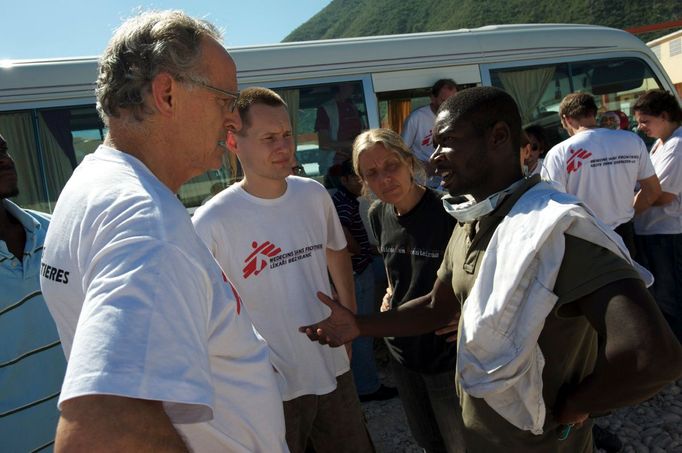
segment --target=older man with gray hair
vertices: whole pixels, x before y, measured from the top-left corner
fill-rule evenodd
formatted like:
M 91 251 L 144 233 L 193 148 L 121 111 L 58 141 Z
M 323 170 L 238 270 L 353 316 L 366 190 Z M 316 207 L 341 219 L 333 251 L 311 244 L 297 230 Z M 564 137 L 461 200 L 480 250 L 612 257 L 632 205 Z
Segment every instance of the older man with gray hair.
M 221 165 L 227 131 L 240 129 L 241 121 L 234 109 L 238 96 L 235 64 L 222 46 L 216 27 L 176 11 L 144 13 L 127 21 L 118 29 L 101 59 L 97 84 L 98 110 L 110 130 L 103 145 L 81 163 L 58 198 L 42 264 L 41 283 L 49 307 L 55 319 L 69 363 L 59 403 L 62 413 L 57 432 L 56 451 L 182 451 L 287 452 L 281 401 L 267 347 L 255 330 L 235 289 L 195 233 L 188 214 L 174 194 L 188 179 Z

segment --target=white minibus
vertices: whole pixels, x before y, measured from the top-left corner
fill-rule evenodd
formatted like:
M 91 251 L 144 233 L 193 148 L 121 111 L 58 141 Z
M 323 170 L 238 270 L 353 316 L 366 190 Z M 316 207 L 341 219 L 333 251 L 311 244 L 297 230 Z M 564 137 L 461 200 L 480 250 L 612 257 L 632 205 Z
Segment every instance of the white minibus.
M 228 49 L 237 63 L 240 88 L 257 85 L 273 88 L 288 102 L 296 144 L 296 158 L 305 175 L 324 181 L 335 154 L 320 136 L 320 119 L 324 106 L 343 90 L 359 112 L 361 128 L 388 127 L 400 131 L 404 120 L 411 110 L 428 103 L 429 88 L 439 78 L 452 78 L 461 86 L 492 85 L 505 89 L 516 99 L 525 125 L 541 124 L 553 142 L 562 138 L 557 109 L 562 98 L 570 92 L 583 91 L 594 94 L 601 111 L 620 110 L 628 115 L 633 126 L 631 106 L 639 95 L 648 89 L 661 88 L 675 92 L 669 78 L 650 49 L 641 40 L 626 32 L 599 26 L 537 24 L 492 26 L 451 31 L 290 43 Z M 13 61 L 0 65 L 0 132 L 8 141 L 20 175 L 19 205 L 49 212 L 75 166 L 101 143 L 106 131 L 95 110 L 94 85 L 97 69 L 97 58 L 70 58 L 66 59 Z M 197 177 L 183 186 L 178 195 L 188 208 L 196 207 L 217 191 L 240 178 L 239 164 L 233 156 L 227 155 L 222 168 Z

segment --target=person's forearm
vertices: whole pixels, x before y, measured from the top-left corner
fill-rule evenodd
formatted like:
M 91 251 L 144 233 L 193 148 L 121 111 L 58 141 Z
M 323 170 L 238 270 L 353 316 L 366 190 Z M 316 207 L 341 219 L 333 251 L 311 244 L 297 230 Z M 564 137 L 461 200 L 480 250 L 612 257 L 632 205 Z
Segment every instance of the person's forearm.
M 335 251 L 327 248 L 327 253 L 328 269 L 333 283 L 336 289 L 339 303 L 354 313 L 358 312 L 357 311 L 352 265 L 350 255 L 344 247 L 344 249 Z
M 559 416 L 566 417 L 559 422 L 565 423 L 572 422 L 573 418 L 581 414 L 586 415 L 605 412 L 641 402 L 653 396 L 663 387 L 670 382 L 669 378 L 657 378 L 647 373 L 638 373 L 618 367 L 612 367 L 613 369 L 594 373 L 586 378 L 573 389 L 569 389 L 563 400 L 559 402 Z
M 591 374 L 571 388 L 562 389 L 555 406 L 555 417 L 561 423 L 571 423 L 587 415 L 611 410 L 645 400 L 653 395 L 669 382 L 679 379 L 682 374 L 682 350 L 653 299 L 640 279 L 623 279 L 606 285 L 576 302 L 577 306 L 586 317 L 600 338 L 596 364 Z
M 648 193 L 644 192 L 641 190 L 635 194 L 633 206 L 635 211 L 635 214 L 639 214 L 647 209 L 655 203 L 655 199 L 649 199 L 651 198 Z
M 663 206 L 671 203 L 677 199 L 677 195 L 667 192 L 662 192 L 661 194 L 656 200 L 653 204 L 655 206 Z
M 356 316 L 358 326 L 362 336 L 382 337 L 399 336 L 411 336 L 429 333 L 447 324 L 458 316 L 459 312 L 443 305 L 437 306 L 433 304 L 431 294 L 428 294 L 405 303 L 397 309 L 365 316 Z
M 640 213 L 652 206 L 662 194 L 660 183 L 657 176 L 655 175 L 639 181 L 640 189 L 635 196 L 633 206 L 636 214 Z
M 355 255 L 361 253 L 361 248 L 359 244 L 352 235 L 349 228 L 344 226 L 343 229 L 344 235 L 346 239 L 347 245 L 347 250 L 350 255 Z

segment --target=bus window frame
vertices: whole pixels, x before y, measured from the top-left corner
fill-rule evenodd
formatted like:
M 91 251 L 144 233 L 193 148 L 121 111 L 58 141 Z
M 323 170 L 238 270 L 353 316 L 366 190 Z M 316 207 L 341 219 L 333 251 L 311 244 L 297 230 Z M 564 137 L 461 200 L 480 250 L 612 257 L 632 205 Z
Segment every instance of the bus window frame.
M 491 71 L 500 69 L 525 68 L 535 66 L 545 66 L 554 64 L 611 60 L 622 58 L 636 58 L 641 60 L 646 63 L 650 70 L 656 77 L 659 85 L 665 87 L 664 80 L 670 86 L 674 86 L 667 74 L 658 70 L 658 65 L 653 62 L 652 58 L 653 54 L 649 55 L 645 53 L 636 51 L 623 51 L 619 52 L 598 53 L 564 57 L 558 56 L 553 58 L 547 57 L 539 59 L 518 60 L 513 62 L 485 63 L 480 63 L 481 79 L 482 86 L 492 86 Z

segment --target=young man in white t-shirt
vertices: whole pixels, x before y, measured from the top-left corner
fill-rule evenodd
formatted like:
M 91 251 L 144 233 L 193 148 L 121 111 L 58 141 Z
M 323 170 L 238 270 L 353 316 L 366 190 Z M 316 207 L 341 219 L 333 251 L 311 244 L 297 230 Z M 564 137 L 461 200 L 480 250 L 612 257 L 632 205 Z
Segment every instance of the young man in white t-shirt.
M 344 452 L 355 453 L 373 451 L 372 443 L 366 429 L 349 366 L 349 358 L 345 348 L 330 349 L 311 343 L 297 331 L 298 326 L 326 318 L 329 312 L 317 299 L 317 292 L 330 293 L 329 271 L 341 304 L 355 312 L 355 300 L 351 261 L 346 249 L 346 241 L 332 201 L 325 188 L 314 180 L 290 176 L 294 146 L 291 125 L 286 105 L 276 92 L 263 88 L 249 88 L 241 93 L 237 106 L 244 128 L 228 135 L 227 147 L 238 156 L 244 172 L 244 179 L 223 191 L 197 210 L 193 218 L 196 230 L 223 268 L 233 280 L 256 327 L 268 343 L 279 380 L 283 399 L 288 445 L 292 452 L 304 452 L 310 444 L 318 452 Z
M 41 284 L 48 307 L 56 321 L 68 363 L 59 403 L 61 412 L 54 449 L 58 451 L 109 451 L 286 452 L 284 422 L 279 391 L 267 346 L 256 333 L 236 291 L 195 232 L 185 208 L 174 195 L 183 183 L 207 170 L 221 167 L 227 131 L 240 129 L 241 121 L 233 109 L 237 98 L 236 66 L 219 41 L 220 35 L 213 25 L 175 11 L 145 13 L 124 23 L 115 34 L 101 59 L 97 84 L 98 108 L 109 131 L 103 145 L 82 161 L 60 195 L 46 240 L 41 269 Z
M 458 87 L 455 81 L 451 79 L 440 79 L 434 83 L 430 91 L 430 103 L 411 112 L 405 121 L 401 134 L 404 141 L 424 167 L 427 174 L 427 185 L 433 188 L 439 188 L 441 179 L 435 175 L 431 166 L 429 160 L 434 151 L 432 140 L 432 130 L 438 109 L 442 103 L 452 95 L 458 92 Z
M 592 95 L 585 93 L 571 93 L 562 100 L 559 109 L 562 125 L 571 137 L 555 146 L 546 154 L 541 172 L 542 177 L 556 182 L 564 192 L 573 194 L 584 201 L 605 224 L 612 228 L 622 237 L 632 256 L 635 256 L 633 216 L 650 206 L 661 193 L 660 185 L 644 143 L 636 134 L 628 131 L 598 128 L 596 121 L 597 106 Z M 634 191 L 639 183 L 639 191 Z

